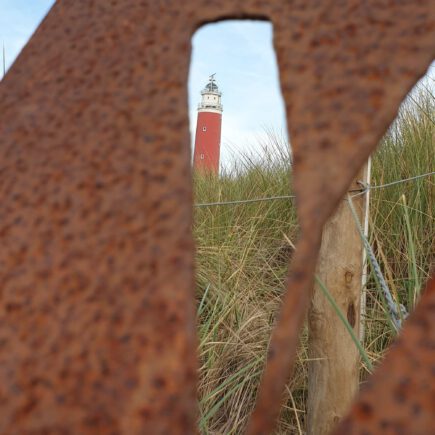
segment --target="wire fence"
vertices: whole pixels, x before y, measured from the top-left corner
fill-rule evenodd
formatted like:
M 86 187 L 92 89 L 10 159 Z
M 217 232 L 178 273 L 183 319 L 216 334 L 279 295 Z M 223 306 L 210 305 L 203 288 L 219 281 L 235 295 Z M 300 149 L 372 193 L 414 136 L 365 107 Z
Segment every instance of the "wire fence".
M 364 232 L 362 225 L 358 218 L 352 202 L 352 198 L 366 194 L 370 191 L 386 188 L 396 185 L 429 177 L 435 175 L 434 171 L 383 184 L 373 185 L 359 181 L 358 183 L 362 186 L 361 189 L 355 189 L 349 190 L 346 199 L 349 205 L 365 249 L 376 279 L 382 291 L 382 294 L 387 306 L 394 329 L 398 332 L 402 325 L 402 321 L 408 316 L 408 312 L 404 306 L 395 301 L 385 279 L 370 243 Z M 278 196 L 248 199 L 203 203 L 195 203 L 194 207 L 202 208 L 205 207 L 224 206 L 248 204 L 260 202 L 282 200 L 295 199 L 296 195 L 284 195 Z
M 396 303 L 387 284 L 373 250 L 368 239 L 365 234 L 363 228 L 353 204 L 350 194 L 347 199 L 360 236 L 363 242 L 367 255 L 369 261 L 372 267 L 376 279 L 383 293 L 390 315 L 394 329 L 398 332 L 402 325 L 402 320 L 408 316 L 408 313 L 403 304 Z
M 221 206 L 236 205 L 254 203 L 258 202 L 271 201 L 291 199 L 295 199 L 297 195 L 285 195 L 281 196 L 277 196 L 258 198 L 247 199 L 239 200 L 223 201 L 203 203 L 198 203 L 194 204 L 194 207 L 201 208 L 206 207 Z M 435 175 L 435 171 L 427 173 L 383 184 L 377 185 L 372 185 L 361 181 L 358 183 L 362 185 L 361 189 L 353 189 L 348 191 L 348 193 L 352 193 L 351 198 L 365 194 L 371 190 L 386 188 L 399 184 Z

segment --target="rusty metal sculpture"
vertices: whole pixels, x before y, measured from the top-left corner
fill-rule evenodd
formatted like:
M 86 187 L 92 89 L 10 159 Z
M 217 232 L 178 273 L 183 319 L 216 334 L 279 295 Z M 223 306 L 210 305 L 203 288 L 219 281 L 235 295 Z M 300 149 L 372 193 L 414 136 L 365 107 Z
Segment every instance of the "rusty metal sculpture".
M 193 0 L 183 3 L 173 0 L 58 0 L 2 82 L 0 90 L 0 286 L 1 290 L 0 335 L 0 434 L 126 434 L 195 433 L 196 412 L 195 383 L 196 364 L 190 162 L 186 88 L 191 36 L 201 24 L 227 18 L 270 19 L 274 26 L 274 43 L 278 56 L 281 83 L 294 152 L 294 182 L 302 234 L 292 262 L 287 294 L 272 339 L 257 406 L 248 429 L 249 434 L 271 433 L 296 347 L 298 332 L 307 308 L 322 226 L 395 115 L 401 101 L 435 56 L 435 6 L 432 0 L 391 2 L 384 0 L 318 2 L 313 0 L 225 1 Z M 373 393 L 366 392 L 337 433 L 378 433 L 380 426 L 390 433 L 423 433 L 421 423 L 434 424 L 429 401 L 410 402 L 408 396 L 428 385 L 434 358 L 428 349 L 434 345 L 433 290 L 405 327 L 402 340 L 390 355 L 390 380 L 374 378 Z M 378 391 L 386 385 L 397 400 L 389 401 L 388 422 L 371 418 Z M 413 415 L 424 416 L 402 424 L 404 406 Z M 409 370 L 416 361 L 425 370 Z M 411 352 L 406 362 L 401 360 L 404 350 Z
M 422 435 L 432 433 L 435 429 L 435 415 L 434 354 L 435 332 L 434 322 L 435 314 L 435 277 L 428 284 L 419 305 L 408 320 L 406 325 L 399 338 L 389 351 L 382 364 L 364 387 L 352 409 L 350 415 L 346 417 L 334 433 L 336 435 L 359 434 L 403 434 Z

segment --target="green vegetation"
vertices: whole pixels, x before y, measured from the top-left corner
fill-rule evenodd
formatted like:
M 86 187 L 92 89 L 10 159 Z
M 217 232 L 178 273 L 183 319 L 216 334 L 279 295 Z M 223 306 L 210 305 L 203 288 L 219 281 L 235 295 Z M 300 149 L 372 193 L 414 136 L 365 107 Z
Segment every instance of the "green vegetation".
M 200 425 L 202 434 L 238 434 L 242 432 L 253 406 L 271 330 L 283 292 L 288 263 L 298 230 L 293 199 L 195 208 L 194 232 L 197 245 L 197 284 L 200 375 Z M 435 177 L 433 176 L 370 191 L 370 242 L 394 299 L 411 311 L 435 260 L 434 240 L 435 232 Z M 372 185 L 380 185 L 435 170 L 435 97 L 425 88 L 409 97 L 372 160 Z M 218 178 L 197 176 L 195 180 L 195 203 L 203 203 L 291 195 L 291 160 L 287 144 L 270 130 L 261 140 L 264 153 L 260 156 L 240 156 L 237 165 Z M 363 348 L 372 365 L 376 365 L 395 335 L 376 280 L 370 272 L 367 288 L 367 307 Z M 288 385 L 277 433 L 304 433 L 307 366 L 307 332 L 303 330 L 295 374 Z M 365 376 L 365 368 L 361 364 L 361 377 Z

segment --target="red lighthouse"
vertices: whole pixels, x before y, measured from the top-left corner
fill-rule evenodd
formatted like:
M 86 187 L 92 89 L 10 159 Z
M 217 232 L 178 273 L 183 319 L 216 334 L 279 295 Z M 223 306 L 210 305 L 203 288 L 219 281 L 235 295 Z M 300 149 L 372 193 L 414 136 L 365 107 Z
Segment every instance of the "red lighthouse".
M 221 102 L 221 92 L 220 92 L 213 75 L 210 76 L 209 81 L 201 92 L 201 102 L 198 107 L 198 114 L 195 140 L 194 159 L 194 169 L 202 172 L 206 172 L 218 175 L 219 169 L 221 130 L 222 113 L 223 109 Z

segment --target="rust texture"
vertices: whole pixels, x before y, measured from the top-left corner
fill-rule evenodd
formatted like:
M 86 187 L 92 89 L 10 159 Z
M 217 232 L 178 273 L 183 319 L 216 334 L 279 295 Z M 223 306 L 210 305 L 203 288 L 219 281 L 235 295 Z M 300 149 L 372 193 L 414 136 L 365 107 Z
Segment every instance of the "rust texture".
M 248 433 L 272 434 L 285 382 L 291 371 L 299 330 L 307 310 L 322 226 L 396 114 L 401 101 L 435 56 L 435 8 L 432 0 L 394 2 L 383 0 L 321 2 L 312 0 L 279 1 L 141 0 L 58 0 L 1 83 L 0 88 L 0 344 L 0 433 L 11 434 L 190 434 L 196 432 L 196 356 L 190 162 L 186 91 L 191 37 L 199 25 L 225 18 L 269 19 L 273 23 L 280 78 L 294 154 L 294 184 L 302 233 L 292 262 L 287 294 L 271 341 L 267 365 Z M 416 357 L 427 350 L 415 343 L 408 346 Z M 433 336 L 433 317 L 426 322 Z M 403 411 L 392 403 L 391 414 Z M 426 414 L 432 411 L 423 406 L 419 411 Z M 414 323 L 427 318 L 417 314 Z
M 385 359 L 380 367 L 364 386 L 348 417 L 343 420 L 333 435 L 380 434 L 401 434 L 424 435 L 435 432 L 435 355 L 435 276 L 428 283 L 419 305 L 406 322 L 406 326 L 396 341 L 389 350 Z

